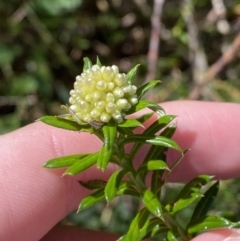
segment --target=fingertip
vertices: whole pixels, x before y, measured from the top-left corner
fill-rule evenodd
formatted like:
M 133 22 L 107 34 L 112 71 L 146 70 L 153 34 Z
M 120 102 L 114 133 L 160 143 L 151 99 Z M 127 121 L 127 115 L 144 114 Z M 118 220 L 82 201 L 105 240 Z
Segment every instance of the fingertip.
M 218 230 L 214 230 L 201 234 L 190 241 L 239 241 L 240 239 L 240 230 L 236 229 L 220 229 Z

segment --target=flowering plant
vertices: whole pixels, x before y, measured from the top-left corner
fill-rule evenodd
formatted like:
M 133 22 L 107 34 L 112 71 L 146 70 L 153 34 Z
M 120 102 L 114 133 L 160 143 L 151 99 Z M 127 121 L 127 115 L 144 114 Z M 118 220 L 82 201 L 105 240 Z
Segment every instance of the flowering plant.
M 81 200 L 78 211 L 85 209 L 103 200 L 108 203 L 112 201 L 115 196 L 124 195 L 130 195 L 140 198 L 143 204 L 142 208 L 133 219 L 126 234 L 119 238 L 119 240 L 136 241 L 162 234 L 170 241 L 178 240 L 187 241 L 201 232 L 220 227 L 238 227 L 239 223 L 233 223 L 221 217 L 206 215 L 218 191 L 219 182 L 213 180 L 209 175 L 201 175 L 186 183 L 173 199 L 167 202 L 165 196 L 168 176 L 183 158 L 186 152 L 172 138 L 177 126 L 171 123 L 176 116 L 166 114 L 164 110 L 159 105 L 147 100 L 142 99 L 145 93 L 156 86 L 160 81 L 154 80 L 138 88 L 131 83 L 138 69 L 138 64 L 126 74 L 120 73 L 117 66 L 106 67 L 101 65 L 99 58 L 94 66 L 89 59 L 85 57 L 83 73 L 75 78 L 74 89 L 70 91 L 70 106 L 62 106 L 69 112 L 62 116 L 45 116 L 39 119 L 49 125 L 73 131 L 89 132 L 101 140 L 103 144 L 101 150 L 93 153 L 84 153 L 52 159 L 43 165 L 47 168 L 67 168 L 63 174 L 74 176 L 95 165 L 104 172 L 110 162 L 119 167 L 106 182 L 102 180 L 91 180 L 85 183 L 79 183 L 92 191 L 90 195 Z M 146 143 L 150 146 L 143 159 L 136 168 L 133 162 L 137 153 Z M 168 149 L 173 149 L 179 152 L 179 157 L 173 165 L 169 166 L 166 159 L 166 153 Z M 187 221 L 183 224 L 179 218 L 184 210 L 189 206 L 194 207 Z M 145 108 L 152 111 L 135 118 L 126 117 Z M 158 117 L 149 127 L 144 127 L 144 122 L 154 115 Z M 141 134 L 134 132 L 137 127 L 143 129 Z M 126 148 L 127 143 L 132 143 L 131 149 Z M 150 183 L 146 180 L 150 173 Z

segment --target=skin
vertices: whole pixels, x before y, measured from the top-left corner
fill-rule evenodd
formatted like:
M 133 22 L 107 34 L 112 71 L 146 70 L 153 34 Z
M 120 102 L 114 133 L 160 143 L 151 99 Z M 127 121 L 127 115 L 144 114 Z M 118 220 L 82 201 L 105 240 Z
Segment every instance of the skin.
M 52 158 L 84 152 L 92 152 L 101 149 L 101 142 L 89 134 L 68 131 L 52 127 L 40 122 L 36 122 L 27 126 L 5 135 L 0 136 L 0 184 L 1 196 L 0 203 L 1 207 L 0 224 L 0 240 L 14 241 L 19 240 L 40 240 L 44 241 L 65 240 L 71 241 L 78 240 L 102 240 L 109 241 L 116 240 L 116 236 L 95 231 L 84 230 L 73 227 L 54 227 L 57 223 L 78 206 L 79 202 L 89 192 L 78 184 L 77 180 L 84 181 L 101 178 L 105 179 L 117 168 L 111 165 L 105 173 L 94 167 L 75 177 L 60 177 L 64 170 L 51 170 L 42 168 L 43 163 Z M 171 181 L 186 181 L 199 174 L 211 174 L 217 178 L 224 179 L 240 176 L 240 150 L 239 146 L 240 140 L 240 131 L 238 127 L 240 116 L 240 105 L 236 104 L 224 103 L 178 101 L 160 104 L 168 113 L 178 115 L 176 121 L 178 127 L 174 138 L 183 149 L 192 148 L 182 162 L 175 170 L 170 178 Z M 231 241 L 240 239 L 240 235 L 237 230 L 221 229 L 202 234 L 192 240 L 197 241 L 221 241 L 233 234 Z M 168 154 L 168 161 L 173 163 L 177 154 L 171 150 Z M 144 154 L 140 153 L 139 157 Z

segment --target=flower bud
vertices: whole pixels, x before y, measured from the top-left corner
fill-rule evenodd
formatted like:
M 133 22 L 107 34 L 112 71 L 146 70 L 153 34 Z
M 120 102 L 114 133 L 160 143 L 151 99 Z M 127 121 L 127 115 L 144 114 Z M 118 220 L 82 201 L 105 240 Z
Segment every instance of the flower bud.
M 126 74 L 120 73 L 118 67 L 114 65 L 106 67 L 106 66 L 99 67 L 98 65 L 93 65 L 92 67 L 84 72 L 80 75 L 76 76 L 76 80 L 74 84 L 74 89 L 70 91 L 70 96 L 69 100 L 71 109 L 78 119 L 82 122 L 88 123 L 92 121 L 98 121 L 106 123 L 113 119 L 118 123 L 122 122 L 125 115 L 125 111 L 131 108 L 131 106 L 137 104 L 138 100 L 136 93 L 137 88 L 133 85 L 129 84 L 126 80 Z

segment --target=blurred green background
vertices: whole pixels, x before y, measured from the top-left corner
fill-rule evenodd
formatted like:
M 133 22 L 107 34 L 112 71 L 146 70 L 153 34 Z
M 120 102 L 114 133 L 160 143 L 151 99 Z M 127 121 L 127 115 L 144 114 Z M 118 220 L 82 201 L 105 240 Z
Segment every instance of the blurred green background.
M 105 65 L 117 64 L 122 71 L 126 72 L 137 63 L 141 64 L 136 81 L 137 86 L 145 82 L 150 78 L 159 79 L 163 82 L 148 98 L 158 102 L 180 99 L 194 99 L 216 101 L 240 102 L 240 50 L 240 0 L 166 0 L 127 0 L 99 0 L 95 1 L 77 0 L 40 0 L 26 1 L 12 0 L 8 1 L 0 0 L 0 135 L 32 122 L 43 115 L 54 115 L 62 113 L 60 105 L 68 102 L 69 91 L 72 87 L 76 75 L 81 73 L 84 57 L 88 56 L 94 62 L 97 55 Z M 123 199 L 119 198 L 110 206 L 101 204 L 77 215 L 69 215 L 63 223 L 74 224 L 121 233 L 125 232 L 130 221 L 138 207 L 138 201 L 130 198 Z M 228 210 L 224 215 L 239 220 L 240 216 L 239 201 L 240 201 L 238 180 L 222 183 L 220 197 L 216 202 L 213 212 Z

